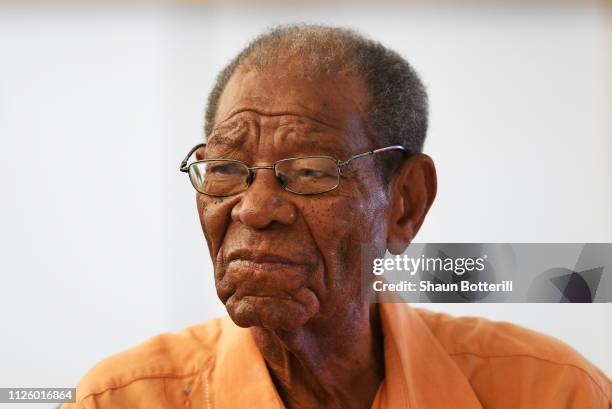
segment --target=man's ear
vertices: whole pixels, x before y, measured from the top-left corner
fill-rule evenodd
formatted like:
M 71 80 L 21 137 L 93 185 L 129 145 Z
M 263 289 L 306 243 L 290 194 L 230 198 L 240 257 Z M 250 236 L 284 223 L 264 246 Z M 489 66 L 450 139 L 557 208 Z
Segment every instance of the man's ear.
M 395 172 L 390 184 L 390 211 L 388 215 L 389 219 L 387 238 L 387 246 L 390 254 L 401 254 L 412 240 L 420 228 L 428 211 L 434 200 L 437 190 L 437 180 L 435 167 L 431 158 L 424 154 L 415 154 L 405 159 Z

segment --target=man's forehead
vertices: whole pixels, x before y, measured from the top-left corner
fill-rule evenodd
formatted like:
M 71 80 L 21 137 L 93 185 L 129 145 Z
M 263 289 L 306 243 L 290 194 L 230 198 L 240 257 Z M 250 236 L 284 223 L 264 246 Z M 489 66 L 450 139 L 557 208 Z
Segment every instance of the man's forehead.
M 216 115 L 215 128 L 222 127 L 237 117 L 243 117 L 242 113 L 249 112 L 270 118 L 269 123 L 276 122 L 278 126 L 299 126 L 313 130 L 320 126 L 340 130 L 354 127 L 356 122 L 363 122 L 367 111 L 368 96 L 361 84 L 353 78 L 349 77 L 332 78 L 328 77 L 312 78 L 296 75 L 282 68 L 261 70 L 238 69 L 228 82 L 221 96 Z
M 247 108 L 245 103 L 245 106 L 231 112 L 228 118 L 219 122 L 214 126 L 211 137 L 221 134 L 242 134 L 247 132 L 254 126 L 260 129 L 273 129 L 279 131 L 283 131 L 301 133 L 313 133 L 334 131 L 340 133 L 344 132 L 344 128 L 340 127 L 333 123 L 323 122 L 319 116 L 311 115 L 302 107 L 293 107 L 289 104 L 283 110 L 267 110 L 251 108 Z

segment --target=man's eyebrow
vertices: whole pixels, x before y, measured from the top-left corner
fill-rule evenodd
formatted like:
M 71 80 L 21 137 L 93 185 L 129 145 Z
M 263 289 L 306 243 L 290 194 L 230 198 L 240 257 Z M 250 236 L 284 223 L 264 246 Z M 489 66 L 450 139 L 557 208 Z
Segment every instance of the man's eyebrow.
M 244 121 L 235 121 L 231 123 L 221 125 L 213 129 L 208 139 L 207 144 L 211 145 L 223 145 L 231 147 L 237 147 L 245 142 L 248 131 L 248 124 Z
M 210 136 L 207 142 L 207 145 L 212 146 L 220 145 L 231 146 L 236 146 L 241 144 L 240 138 L 236 138 L 235 136 L 221 133 L 217 133 Z
M 347 146 L 335 140 L 331 140 L 325 137 L 324 136 L 324 132 L 314 131 L 302 133 L 288 133 L 284 138 L 285 141 L 290 140 L 292 145 L 295 149 L 303 151 L 313 155 L 322 155 L 335 157 L 335 159 L 344 160 L 350 155 L 350 151 Z

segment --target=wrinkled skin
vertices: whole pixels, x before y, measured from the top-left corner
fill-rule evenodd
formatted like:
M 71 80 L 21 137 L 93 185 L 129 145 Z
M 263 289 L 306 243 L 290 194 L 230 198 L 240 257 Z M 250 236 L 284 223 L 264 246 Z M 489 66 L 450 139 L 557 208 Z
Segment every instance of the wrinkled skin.
M 376 306 L 361 302 L 360 243 L 387 243 L 392 252 L 402 251 L 418 229 L 435 195 L 435 169 L 426 155 L 416 155 L 404 161 L 389 187 L 384 187 L 372 156 L 356 160 L 343 170 L 340 185 L 336 190 L 315 196 L 300 196 L 283 190 L 271 170 L 258 170 L 252 184 L 245 192 L 225 198 L 216 198 L 198 194 L 197 201 L 200 220 L 214 264 L 217 293 L 237 326 L 249 327 L 267 363 L 280 395 L 288 408 L 369 408 L 384 372 L 381 329 Z M 298 60 L 292 70 L 289 65 L 258 71 L 241 68 L 232 76 L 221 97 L 212 134 L 205 149 L 196 152 L 199 158 L 237 158 L 251 165 L 268 165 L 279 159 L 303 155 L 327 155 L 343 160 L 354 154 L 377 148 L 369 137 L 365 119 L 370 106 L 370 98 L 362 82 L 356 77 L 338 74 L 332 78 L 308 78 L 300 73 Z

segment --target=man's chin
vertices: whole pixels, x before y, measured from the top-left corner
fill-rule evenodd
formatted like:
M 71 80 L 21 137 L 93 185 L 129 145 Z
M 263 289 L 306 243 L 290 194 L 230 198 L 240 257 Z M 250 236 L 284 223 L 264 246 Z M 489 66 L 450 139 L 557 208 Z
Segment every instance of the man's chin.
M 271 296 L 246 295 L 239 298 L 233 296 L 228 299 L 225 305 L 228 312 L 233 321 L 239 326 L 244 328 L 255 327 L 261 327 L 270 330 L 280 330 L 289 332 L 293 332 L 304 326 L 319 310 L 319 305 L 316 298 L 297 301 L 297 300 Z

